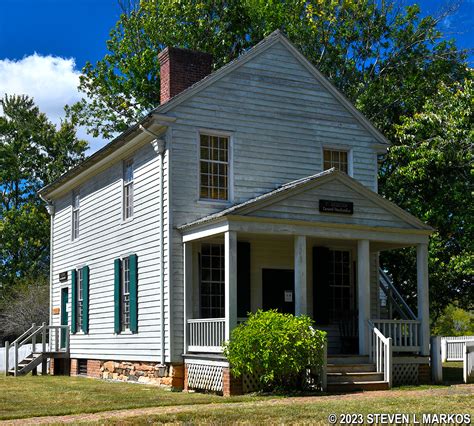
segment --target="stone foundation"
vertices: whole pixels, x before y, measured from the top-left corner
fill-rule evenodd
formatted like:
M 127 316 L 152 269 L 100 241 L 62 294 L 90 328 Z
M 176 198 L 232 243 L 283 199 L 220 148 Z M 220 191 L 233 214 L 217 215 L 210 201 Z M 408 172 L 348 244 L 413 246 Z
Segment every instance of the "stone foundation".
M 86 362 L 87 366 L 87 377 L 150 384 L 158 385 L 178 390 L 184 389 L 184 364 L 170 364 L 162 365 L 152 362 L 122 361 L 105 361 L 90 359 L 85 360 L 71 359 L 69 371 L 71 376 L 79 376 L 79 364 Z
M 107 379 L 134 382 L 164 386 L 174 389 L 183 389 L 184 385 L 184 364 L 171 364 L 163 365 L 151 362 L 119 361 L 100 361 L 100 378 Z

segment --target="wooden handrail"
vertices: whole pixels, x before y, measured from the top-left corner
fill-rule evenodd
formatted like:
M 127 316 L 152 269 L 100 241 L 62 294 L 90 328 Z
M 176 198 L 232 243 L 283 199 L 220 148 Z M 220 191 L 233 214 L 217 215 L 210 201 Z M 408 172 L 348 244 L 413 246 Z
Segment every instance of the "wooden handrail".
M 376 371 L 379 373 L 383 373 L 384 379 L 388 384 L 390 389 L 392 386 L 392 338 L 384 336 L 382 332 L 375 326 L 373 322 L 369 320 L 368 323 L 369 328 L 372 332 L 372 337 L 370 340 L 370 347 L 369 354 L 371 361 L 374 361 L 376 366 Z

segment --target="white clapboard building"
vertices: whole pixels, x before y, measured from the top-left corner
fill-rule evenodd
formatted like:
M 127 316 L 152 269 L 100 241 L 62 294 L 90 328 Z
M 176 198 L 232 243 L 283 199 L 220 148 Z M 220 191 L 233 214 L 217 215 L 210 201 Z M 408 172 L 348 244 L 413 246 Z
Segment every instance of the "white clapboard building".
M 312 316 L 318 327 L 328 332 L 328 388 L 380 389 L 395 383 L 420 383 L 429 379 L 428 239 L 433 229 L 377 193 L 378 156 L 386 152 L 389 142 L 278 30 L 225 67 L 211 73 L 211 57 L 204 53 L 169 47 L 159 54 L 161 65 L 161 100 L 158 108 L 83 162 L 40 191 L 51 212 L 51 317 L 49 330 L 63 330 L 61 359 L 49 348 L 53 372 L 162 384 L 178 388 L 208 389 L 227 394 L 251 389 L 253 378 L 233 379 L 221 347 L 236 325 L 259 308 Z M 414 313 L 378 264 L 379 252 L 416 246 L 418 286 L 418 308 Z

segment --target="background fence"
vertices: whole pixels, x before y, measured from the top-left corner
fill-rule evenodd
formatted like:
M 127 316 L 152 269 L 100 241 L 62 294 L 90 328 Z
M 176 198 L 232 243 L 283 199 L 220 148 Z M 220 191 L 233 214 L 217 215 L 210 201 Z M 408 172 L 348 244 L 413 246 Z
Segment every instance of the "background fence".
M 447 336 L 445 337 L 441 337 L 441 346 L 442 362 L 457 361 L 463 361 L 465 352 L 465 346 L 466 342 L 474 342 L 474 336 Z

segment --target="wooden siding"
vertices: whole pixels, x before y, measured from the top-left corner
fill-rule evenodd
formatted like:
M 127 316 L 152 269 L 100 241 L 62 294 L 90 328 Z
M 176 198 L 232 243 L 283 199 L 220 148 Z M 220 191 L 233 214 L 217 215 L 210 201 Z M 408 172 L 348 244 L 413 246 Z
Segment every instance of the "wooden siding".
M 90 271 L 89 334 L 79 332 L 71 336 L 71 358 L 81 358 L 159 361 L 161 352 L 159 283 L 160 269 L 159 219 L 160 215 L 159 190 L 159 157 L 148 143 L 134 154 L 134 219 L 122 221 L 122 161 L 118 162 L 80 187 L 81 202 L 80 211 L 80 238 L 71 242 L 71 194 L 56 201 L 54 237 L 53 292 L 53 307 L 60 306 L 60 288 L 70 284 L 70 270 L 88 264 Z M 114 259 L 133 253 L 138 254 L 138 333 L 114 335 Z M 58 274 L 63 271 L 68 271 L 68 283 L 60 283 Z M 54 315 L 53 324 L 59 324 L 61 316 Z M 69 304 L 69 321 L 71 321 Z
M 330 181 L 298 193 L 248 214 L 250 216 L 284 219 L 300 220 L 312 222 L 322 222 L 361 225 L 379 227 L 406 228 L 410 226 L 404 221 L 368 199 L 338 180 L 335 179 Z M 351 215 L 345 214 L 319 213 L 319 199 L 353 202 L 355 212 Z
M 375 142 L 373 136 L 329 93 L 321 86 L 301 63 L 280 42 L 276 44 L 224 77 L 174 108 L 169 112 L 177 119 L 173 126 L 172 182 L 173 188 L 172 212 L 174 225 L 178 226 L 222 209 L 231 204 L 200 202 L 198 198 L 198 133 L 200 129 L 213 129 L 230 133 L 232 150 L 232 181 L 233 202 L 240 202 L 271 190 L 284 183 L 322 171 L 322 150 L 324 146 L 352 150 L 353 166 L 353 177 L 372 190 L 376 190 L 376 156 L 372 146 Z M 183 347 L 183 293 L 182 246 L 180 234 L 175 231 L 173 241 L 173 265 L 174 357 L 179 358 Z

